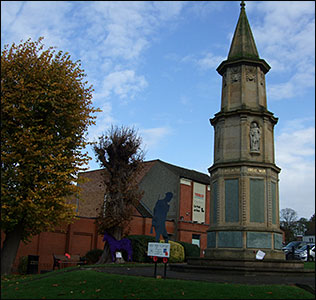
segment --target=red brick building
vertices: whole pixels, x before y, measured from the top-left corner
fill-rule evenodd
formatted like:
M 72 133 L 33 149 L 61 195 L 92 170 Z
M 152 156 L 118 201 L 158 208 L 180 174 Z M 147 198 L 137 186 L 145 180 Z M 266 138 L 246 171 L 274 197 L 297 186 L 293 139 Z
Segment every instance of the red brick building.
M 166 192 L 173 192 L 173 198 L 170 203 L 170 208 L 167 217 L 166 227 L 170 240 L 178 240 L 198 244 L 201 249 L 201 256 L 206 246 L 206 231 L 209 226 L 210 211 L 209 204 L 210 193 L 209 188 L 209 176 L 193 170 L 186 169 L 166 163 L 160 160 L 144 162 L 144 168 L 139 177 L 139 186 L 145 192 L 138 207 L 134 209 L 132 221 L 127 229 L 129 234 L 155 235 L 150 233 L 153 209 L 157 200 L 163 198 Z M 104 198 L 104 184 L 102 178 L 102 169 L 80 173 L 80 176 L 88 179 L 81 186 L 82 190 L 80 198 L 68 200 L 76 205 L 77 216 L 74 223 L 67 226 L 62 226 L 53 232 L 45 232 L 33 237 L 29 244 L 21 243 L 17 255 L 14 265 L 14 270 L 16 270 L 21 256 L 34 255 L 39 255 L 39 271 L 52 269 L 53 263 L 53 254 L 64 254 L 65 252 L 82 256 L 88 251 L 96 248 L 103 249 L 102 236 L 98 235 L 94 221 L 97 214 L 97 208 L 101 205 Z M 5 235 L 1 232 L 1 242 Z
M 205 174 L 192 170 L 186 169 L 158 160 L 144 162 L 144 168 L 139 178 L 139 187 L 145 192 L 139 205 L 135 210 L 133 220 L 130 225 L 130 234 L 143 234 L 150 235 L 151 222 L 154 207 L 158 199 L 162 199 L 167 192 L 172 192 L 173 196 L 167 217 L 167 231 L 171 240 L 178 240 L 198 244 L 202 250 L 206 248 L 206 231 L 209 225 L 209 199 L 210 195 L 209 186 L 209 176 Z M 102 170 L 87 171 L 79 175 L 87 179 L 85 183 L 81 185 L 82 191 L 80 199 L 77 199 L 77 214 L 81 217 L 88 217 L 93 218 L 97 216 L 96 209 L 101 206 L 104 196 L 104 186 L 102 178 Z

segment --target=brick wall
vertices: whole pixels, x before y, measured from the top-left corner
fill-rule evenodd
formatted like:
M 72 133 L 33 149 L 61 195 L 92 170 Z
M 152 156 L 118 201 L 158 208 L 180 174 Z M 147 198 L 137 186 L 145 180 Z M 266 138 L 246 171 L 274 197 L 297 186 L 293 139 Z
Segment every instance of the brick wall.
M 83 218 L 76 218 L 75 222 L 63 228 L 58 228 L 53 232 L 43 232 L 33 237 L 29 243 L 21 242 L 18 251 L 12 270 L 16 271 L 19 263 L 19 258 L 22 256 L 35 255 L 39 255 L 39 271 L 44 270 L 51 270 L 53 266 L 53 254 L 63 254 L 66 252 L 70 254 L 77 254 L 84 256 L 86 252 L 92 249 L 97 248 L 103 249 L 104 245 L 102 241 L 102 236 L 98 236 L 96 233 L 96 227 L 93 219 Z M 5 235 L 2 231 L 1 236 L 1 241 L 3 242 Z
M 53 266 L 53 254 L 62 254 L 67 253 L 72 254 L 76 254 L 83 256 L 90 250 L 97 248 L 102 249 L 104 248 L 103 236 L 98 235 L 96 231 L 96 226 L 93 218 L 84 218 L 76 218 L 75 222 L 63 228 L 58 228 L 53 232 L 43 232 L 33 237 L 29 243 L 25 243 L 21 242 L 18 251 L 13 267 L 13 271 L 16 272 L 19 262 L 20 256 L 39 255 L 39 272 L 42 270 L 51 270 Z M 142 234 L 154 236 L 154 233 L 150 235 L 151 223 L 151 219 L 141 217 L 135 209 L 135 214 L 130 224 L 128 233 L 129 235 L 136 234 Z M 174 223 L 167 220 L 166 225 L 168 232 L 174 232 Z M 1 248 L 5 237 L 5 233 L 1 232 Z
M 207 245 L 207 230 L 210 226 L 206 224 L 202 224 L 194 223 L 190 221 L 179 221 L 178 226 L 178 240 L 189 243 L 192 243 L 192 236 L 193 234 L 198 235 L 200 235 L 200 248 L 201 252 L 200 255 L 203 256 L 203 251 L 206 249 Z
M 94 170 L 96 171 L 91 171 L 80 173 L 80 177 L 84 182 L 79 184 L 81 191 L 79 199 L 71 199 L 72 203 L 77 205 L 77 215 L 79 216 L 90 217 L 95 218 L 98 214 L 97 208 L 100 208 L 103 202 L 104 198 L 105 189 L 102 172 L 99 170 Z

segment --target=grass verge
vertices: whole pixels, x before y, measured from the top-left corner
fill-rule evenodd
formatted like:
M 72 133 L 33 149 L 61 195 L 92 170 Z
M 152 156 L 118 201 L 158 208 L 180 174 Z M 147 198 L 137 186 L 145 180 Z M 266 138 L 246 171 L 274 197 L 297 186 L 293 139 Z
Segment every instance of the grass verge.
M 2 299 L 149 299 L 255 299 L 314 299 L 314 295 L 306 291 L 295 286 L 281 285 L 271 285 L 267 286 L 261 285 L 256 286 L 235 284 L 213 283 L 167 279 L 167 280 L 142 277 L 109 274 L 98 272 L 91 270 L 79 270 L 81 271 L 63 272 L 51 272 L 50 275 L 45 277 L 46 274 L 15 277 L 6 277 L 2 278 L 1 287 Z
M 315 262 L 304 262 L 304 269 L 315 269 Z

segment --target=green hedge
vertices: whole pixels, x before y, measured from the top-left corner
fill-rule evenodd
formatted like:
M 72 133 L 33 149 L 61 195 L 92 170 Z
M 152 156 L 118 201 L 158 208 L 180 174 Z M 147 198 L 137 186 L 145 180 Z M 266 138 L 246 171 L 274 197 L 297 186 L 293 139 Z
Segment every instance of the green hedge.
M 127 237 L 131 242 L 133 251 L 132 258 L 133 263 L 134 262 L 152 262 L 151 258 L 147 256 L 147 250 L 149 241 L 150 242 L 155 242 L 155 238 L 153 236 L 139 235 L 131 235 Z M 123 256 L 124 260 L 128 260 L 125 254 L 123 252 Z
M 131 235 L 127 237 L 131 242 L 132 244 L 133 253 L 132 257 L 134 262 L 141 262 L 145 263 L 152 262 L 152 258 L 148 257 L 147 255 L 148 243 L 151 242 L 155 242 L 155 237 L 151 236 L 141 235 Z M 185 253 L 184 247 L 178 242 L 176 242 L 170 241 L 170 255 L 169 262 L 173 263 L 174 262 L 182 262 L 184 261 Z M 124 261 L 128 258 L 124 256 L 124 252 L 123 255 Z
M 187 261 L 187 257 L 200 257 L 200 249 L 197 245 L 191 244 L 186 242 L 178 241 L 184 248 L 185 256 L 185 261 Z
M 169 239 L 170 249 L 170 253 L 169 262 L 172 263 L 179 263 L 184 262 L 185 257 L 185 253 L 184 248 L 179 242 L 171 241 Z M 161 241 L 159 242 L 163 242 L 165 241 Z

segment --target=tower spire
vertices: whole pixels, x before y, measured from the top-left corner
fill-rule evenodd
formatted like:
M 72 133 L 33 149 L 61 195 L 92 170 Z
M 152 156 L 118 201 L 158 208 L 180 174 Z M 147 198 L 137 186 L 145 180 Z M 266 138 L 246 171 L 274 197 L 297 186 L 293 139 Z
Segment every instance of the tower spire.
M 270 67 L 263 59 L 260 59 L 259 55 L 252 32 L 248 20 L 246 13 L 245 6 L 245 1 L 241 1 L 240 6 L 241 6 L 239 18 L 237 23 L 227 59 L 221 63 L 217 69 L 218 72 L 223 75 L 227 66 L 237 64 L 242 61 L 245 62 L 245 61 L 254 63 L 260 66 L 265 75 L 269 71 Z
M 228 59 L 245 58 L 254 58 L 258 60 L 259 56 L 254 39 L 247 17 L 245 9 L 245 5 L 244 1 L 241 1 L 241 9 L 239 19 L 235 31 L 231 46 L 228 57 Z

